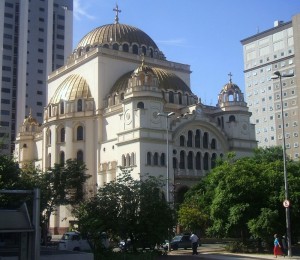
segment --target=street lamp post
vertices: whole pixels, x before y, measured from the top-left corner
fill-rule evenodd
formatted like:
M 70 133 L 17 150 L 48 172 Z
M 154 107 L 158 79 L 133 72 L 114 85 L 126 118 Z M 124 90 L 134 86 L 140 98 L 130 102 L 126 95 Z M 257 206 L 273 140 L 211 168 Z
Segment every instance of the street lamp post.
M 286 154 L 285 133 L 285 127 L 283 103 L 283 97 L 282 82 L 282 78 L 292 77 L 294 76 L 293 72 L 292 74 L 282 74 L 278 71 L 277 70 L 272 78 L 273 79 L 279 79 L 280 83 L 280 94 L 281 108 L 282 128 L 282 135 L 283 141 L 282 145 L 283 155 L 284 179 L 285 199 L 288 203 L 289 194 L 288 193 L 288 182 L 287 178 L 286 159 Z M 292 256 L 291 241 L 291 230 L 290 213 L 290 209 L 288 204 L 285 208 L 286 218 L 286 230 L 287 234 L 288 250 L 288 256 L 290 257 Z
M 157 116 L 161 116 L 166 118 L 166 144 L 167 148 L 166 153 L 166 159 L 167 175 L 166 184 L 167 200 L 168 204 L 170 202 L 169 193 L 169 125 L 169 121 L 168 119 L 172 116 L 176 114 L 173 112 L 171 112 L 167 114 L 162 113 L 158 113 Z

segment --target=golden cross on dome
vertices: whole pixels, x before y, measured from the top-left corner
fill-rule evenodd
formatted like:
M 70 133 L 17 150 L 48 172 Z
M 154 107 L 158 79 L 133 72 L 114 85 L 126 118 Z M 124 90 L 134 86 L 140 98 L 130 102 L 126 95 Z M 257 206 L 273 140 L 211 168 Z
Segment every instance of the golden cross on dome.
M 231 72 L 228 74 L 229 78 L 229 82 L 232 83 L 232 76 L 233 76 Z
M 118 24 L 119 22 L 119 17 L 118 16 L 121 11 L 118 7 L 118 4 L 116 4 L 116 8 L 115 8 L 112 10 L 116 12 L 115 20 L 115 24 Z

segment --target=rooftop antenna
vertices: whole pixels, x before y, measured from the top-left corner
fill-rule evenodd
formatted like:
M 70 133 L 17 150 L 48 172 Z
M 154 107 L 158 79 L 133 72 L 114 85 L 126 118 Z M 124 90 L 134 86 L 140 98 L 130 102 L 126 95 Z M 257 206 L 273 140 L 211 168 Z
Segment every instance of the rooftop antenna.
M 118 7 L 118 5 L 116 2 L 116 7 L 112 10 L 116 12 L 115 19 L 115 24 L 118 24 L 119 22 L 119 13 L 121 13 L 121 11 Z

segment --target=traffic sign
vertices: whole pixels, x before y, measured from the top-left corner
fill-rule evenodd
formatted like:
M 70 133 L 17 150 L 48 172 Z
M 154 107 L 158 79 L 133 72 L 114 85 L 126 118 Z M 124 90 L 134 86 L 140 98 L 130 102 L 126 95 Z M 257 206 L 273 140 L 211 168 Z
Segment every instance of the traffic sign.
M 287 199 L 283 201 L 283 206 L 286 208 L 288 208 L 290 205 L 289 199 L 288 201 Z

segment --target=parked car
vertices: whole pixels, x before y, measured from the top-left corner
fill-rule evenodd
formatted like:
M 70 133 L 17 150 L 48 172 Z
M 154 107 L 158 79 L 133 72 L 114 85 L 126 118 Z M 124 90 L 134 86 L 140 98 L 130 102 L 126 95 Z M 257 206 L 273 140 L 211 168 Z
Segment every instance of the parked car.
M 87 251 L 91 250 L 91 247 L 87 239 L 83 239 L 79 232 L 66 232 L 59 241 L 58 248 L 60 250 L 80 251 Z
M 171 249 L 176 250 L 179 248 L 183 248 L 185 249 L 190 248 L 192 247 L 190 239 L 190 235 L 175 235 L 177 236 L 173 237 L 170 243 Z

